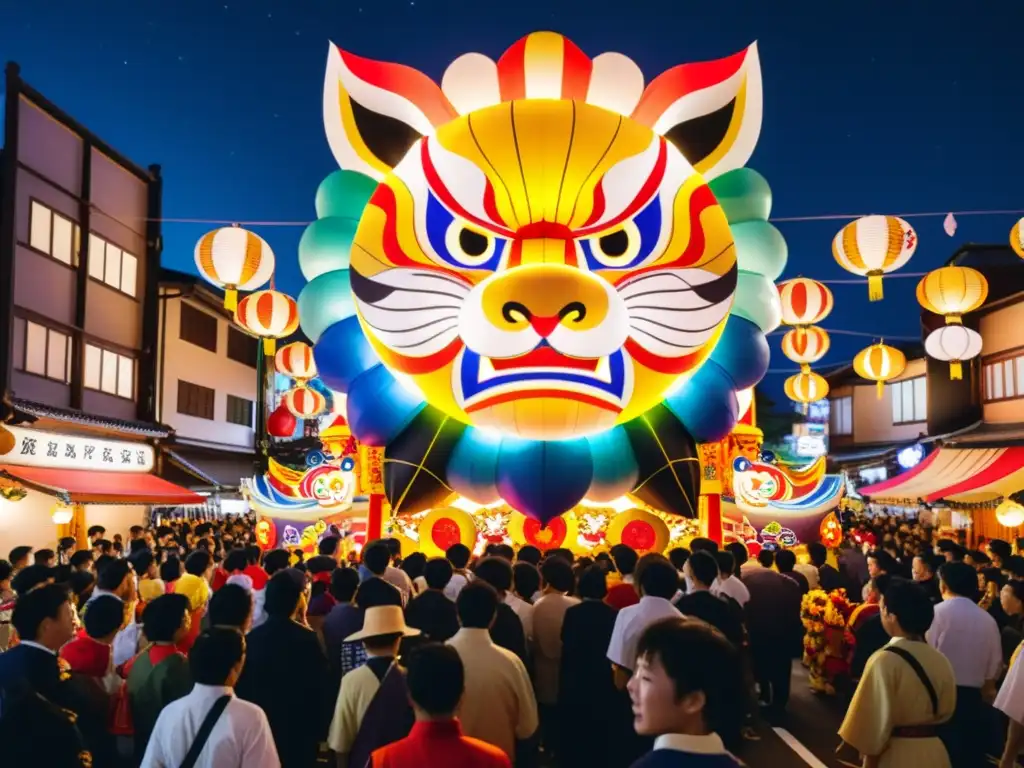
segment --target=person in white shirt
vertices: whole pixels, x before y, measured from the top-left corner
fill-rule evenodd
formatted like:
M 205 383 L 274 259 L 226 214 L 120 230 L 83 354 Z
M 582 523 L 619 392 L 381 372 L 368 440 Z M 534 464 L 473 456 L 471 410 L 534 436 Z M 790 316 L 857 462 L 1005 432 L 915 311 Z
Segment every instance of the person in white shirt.
M 1024 666 L 1020 662 L 1022 643 L 1016 650 L 1011 659 L 1009 669 L 996 697 L 994 707 L 1006 715 L 1008 722 L 1005 744 L 1000 763 L 998 768 L 1014 768 L 1018 756 L 1024 747 Z
M 401 558 L 401 542 L 393 537 L 384 540 L 391 556 L 391 562 L 387 567 L 383 575 L 384 580 L 394 585 L 403 594 L 403 605 L 407 605 L 410 600 L 417 594 L 412 580 L 406 572 L 392 564 Z
M 243 635 L 234 629 L 214 628 L 200 635 L 191 649 L 189 663 L 195 684 L 190 694 L 167 705 L 158 718 L 142 762 L 142 768 L 179 768 L 191 752 L 196 751 L 195 768 L 280 768 L 281 764 L 266 715 L 259 706 L 235 697 L 233 689 L 245 663 L 245 641 Z
M 986 732 L 988 703 L 994 698 L 996 680 L 1001 672 L 1003 661 L 1000 630 L 994 618 L 973 601 L 978 588 L 977 573 L 971 566 L 961 562 L 947 562 L 939 569 L 940 589 L 944 601 L 935 606 L 935 617 L 927 636 L 928 643 L 947 657 L 955 672 L 957 688 L 956 707 L 945 742 L 954 766 L 984 765 L 984 740 L 977 735 Z
M 750 599 L 749 589 L 739 579 L 734 576 L 735 564 L 735 559 L 732 553 L 728 551 L 721 551 L 715 554 L 719 569 L 719 575 L 710 591 L 717 596 L 725 595 L 733 599 L 742 607 L 746 605 Z
M 669 561 L 661 555 L 647 554 L 637 564 L 636 575 L 641 600 L 637 604 L 621 609 L 616 618 L 606 657 L 614 664 L 616 684 L 623 689 L 635 668 L 639 639 L 648 626 L 662 619 L 682 616 L 670 601 L 678 589 L 678 573 Z
M 445 555 L 453 567 L 453 575 L 443 593 L 451 600 L 455 602 L 463 587 L 473 579 L 472 574 L 467 570 L 472 553 L 469 548 L 463 544 L 458 543 L 448 548 Z

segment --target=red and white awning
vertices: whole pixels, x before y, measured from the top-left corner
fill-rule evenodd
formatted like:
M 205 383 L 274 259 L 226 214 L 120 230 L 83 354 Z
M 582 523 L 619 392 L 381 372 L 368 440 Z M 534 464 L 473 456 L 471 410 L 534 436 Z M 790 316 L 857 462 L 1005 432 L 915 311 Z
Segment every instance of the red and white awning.
M 1001 448 L 939 448 L 915 467 L 892 478 L 860 489 L 859 493 L 875 501 L 898 500 L 922 500 L 926 502 L 945 500 L 964 503 L 974 503 L 991 501 L 1024 489 L 1024 447 Z

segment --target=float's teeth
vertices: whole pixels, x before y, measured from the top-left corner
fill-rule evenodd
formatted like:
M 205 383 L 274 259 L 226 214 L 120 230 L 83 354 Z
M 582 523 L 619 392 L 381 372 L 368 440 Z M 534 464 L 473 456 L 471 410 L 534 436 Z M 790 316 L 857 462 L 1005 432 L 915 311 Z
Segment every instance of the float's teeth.
M 594 377 L 606 383 L 610 383 L 611 379 L 610 358 L 606 356 L 600 359 L 594 373 Z
M 497 375 L 496 371 L 490 359 L 481 355 L 480 359 L 478 376 L 480 381 L 484 381 L 492 378 Z

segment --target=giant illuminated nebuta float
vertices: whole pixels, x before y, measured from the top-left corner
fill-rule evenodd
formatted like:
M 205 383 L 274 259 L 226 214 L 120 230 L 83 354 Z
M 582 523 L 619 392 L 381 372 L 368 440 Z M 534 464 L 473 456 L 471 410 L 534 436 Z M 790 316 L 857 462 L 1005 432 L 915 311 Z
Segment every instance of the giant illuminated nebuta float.
M 418 71 L 330 48 L 324 94 L 324 117 L 329 144 L 343 171 L 330 175 L 316 195 L 319 219 L 307 229 L 300 247 L 300 265 L 309 282 L 299 299 L 302 328 L 314 342 L 318 371 L 329 387 L 347 393 L 348 422 L 360 443 L 385 447 L 385 489 L 395 512 L 411 513 L 439 505 L 454 491 L 481 505 L 501 500 L 544 523 L 586 499 L 606 502 L 628 493 L 661 510 L 696 517 L 700 478 L 696 441 L 721 439 L 737 421 L 737 392 L 758 383 L 768 365 L 766 333 L 778 325 L 780 309 L 773 283 L 786 263 L 786 244 L 767 220 L 772 196 L 763 177 L 742 167 L 754 149 L 761 123 L 761 81 L 756 46 L 722 60 L 674 67 L 646 85 L 638 66 L 618 53 L 589 57 L 563 36 L 544 31 L 522 38 L 495 62 L 478 53 L 461 56 L 447 69 L 440 87 Z

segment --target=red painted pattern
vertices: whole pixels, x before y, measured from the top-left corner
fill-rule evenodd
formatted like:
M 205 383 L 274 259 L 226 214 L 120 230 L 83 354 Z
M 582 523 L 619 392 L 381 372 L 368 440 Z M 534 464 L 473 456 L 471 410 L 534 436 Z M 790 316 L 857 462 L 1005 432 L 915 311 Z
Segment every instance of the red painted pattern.
M 533 398 L 555 398 L 565 400 L 574 400 L 616 413 L 622 409 L 603 400 L 583 393 L 561 389 L 532 389 L 497 395 L 486 399 L 465 409 L 468 414 L 490 407 L 509 402 Z
M 518 41 L 501 56 L 497 63 L 500 97 L 503 102 L 525 98 L 525 59 L 527 36 Z
M 563 38 L 562 99 L 584 101 L 588 91 L 592 73 L 592 61 L 570 40 Z
M 600 231 L 606 230 L 631 217 L 639 211 L 643 205 L 649 202 L 662 183 L 667 165 L 667 143 L 662 137 L 659 141 L 659 153 L 655 165 L 647 179 L 634 199 L 623 211 L 608 222 L 601 224 Z M 588 227 L 598 220 L 599 216 L 592 213 L 582 229 L 576 232 L 577 237 L 587 236 L 596 232 L 598 228 L 588 229 Z M 602 189 L 604 178 L 595 191 L 595 213 L 597 210 L 597 192 Z M 601 205 L 602 213 L 605 206 L 602 190 L 601 195 Z
M 454 197 L 443 182 L 433 165 L 429 152 L 429 139 L 421 142 L 420 154 L 422 167 L 429 187 L 445 206 L 462 218 L 488 231 L 504 237 L 512 236 L 512 232 L 508 229 L 491 222 L 483 220 L 467 211 Z M 497 214 L 496 206 L 493 206 L 493 191 L 491 189 L 492 207 L 494 207 L 495 221 L 503 221 Z M 485 211 L 487 203 L 485 190 Z M 488 215 L 492 215 L 492 211 L 487 211 Z
M 674 67 L 661 74 L 648 85 L 632 115 L 633 119 L 651 128 L 667 109 L 685 95 L 711 87 L 727 80 L 738 72 L 743 65 L 748 51 L 743 51 L 725 58 L 713 61 L 685 64 Z

